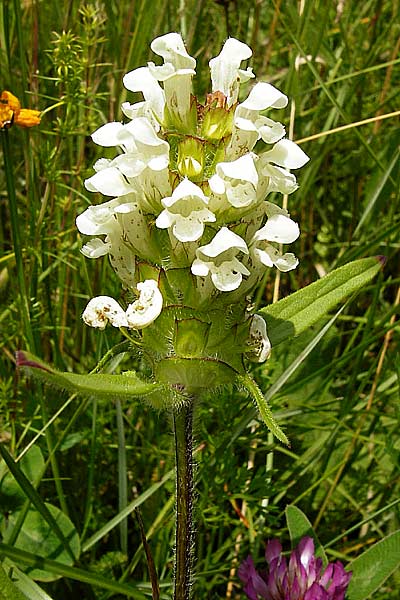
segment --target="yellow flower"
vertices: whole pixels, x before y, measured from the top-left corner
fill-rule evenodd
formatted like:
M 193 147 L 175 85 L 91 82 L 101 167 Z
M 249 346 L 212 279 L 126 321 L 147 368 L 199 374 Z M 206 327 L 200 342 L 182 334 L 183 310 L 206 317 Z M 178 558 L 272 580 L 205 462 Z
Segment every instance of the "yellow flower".
M 14 124 L 24 127 L 32 127 L 40 124 L 41 116 L 40 111 L 22 108 L 18 99 L 10 91 L 2 91 L 0 98 L 0 129 L 5 129 L 9 128 Z

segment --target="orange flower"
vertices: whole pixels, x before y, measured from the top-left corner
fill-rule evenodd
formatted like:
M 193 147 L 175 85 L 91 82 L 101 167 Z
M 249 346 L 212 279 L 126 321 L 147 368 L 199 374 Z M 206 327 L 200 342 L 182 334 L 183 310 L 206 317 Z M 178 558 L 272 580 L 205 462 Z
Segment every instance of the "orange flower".
M 41 117 L 40 115 L 40 111 L 22 108 L 18 99 L 10 91 L 2 91 L 0 98 L 0 129 L 6 129 L 11 127 L 14 123 L 22 127 L 32 127 L 40 124 Z

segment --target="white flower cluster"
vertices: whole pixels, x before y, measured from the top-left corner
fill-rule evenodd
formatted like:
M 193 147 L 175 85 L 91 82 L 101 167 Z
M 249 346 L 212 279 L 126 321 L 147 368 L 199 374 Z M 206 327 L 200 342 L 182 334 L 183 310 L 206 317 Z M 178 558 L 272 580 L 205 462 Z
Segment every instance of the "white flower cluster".
M 288 170 L 300 168 L 309 159 L 295 143 L 285 138 L 285 127 L 262 113 L 267 110 L 285 108 L 289 99 L 277 89 L 266 82 L 255 83 L 245 101 L 238 103 L 239 85 L 254 77 L 251 68 L 241 69 L 241 62 L 251 57 L 253 51 L 248 46 L 233 38 L 227 40 L 219 56 L 210 60 L 212 91 L 202 106 L 192 94 L 192 83 L 196 62 L 186 51 L 182 38 L 178 33 L 170 33 L 153 40 L 151 49 L 165 60 L 159 67 L 152 62 L 125 75 L 123 83 L 131 92 L 142 92 L 144 100 L 135 104 L 123 103 L 122 109 L 129 122 L 111 122 L 99 128 L 92 136 L 93 142 L 104 147 L 117 147 L 121 151 L 114 159 L 99 159 L 94 166 L 95 174 L 85 182 L 86 189 L 111 197 L 109 201 L 89 208 L 76 219 L 79 232 L 92 237 L 81 250 L 86 257 L 95 258 L 108 254 L 115 270 L 127 289 L 141 289 L 137 269 L 143 261 L 154 265 L 168 273 L 169 268 L 182 268 L 194 275 L 201 301 L 219 294 L 237 290 L 244 296 L 259 283 L 266 266 L 288 271 L 296 267 L 299 260 L 291 253 L 280 253 L 279 245 L 292 243 L 299 235 L 299 228 L 286 211 L 265 199 L 272 192 L 291 193 L 297 189 L 296 177 Z M 103 327 L 105 318 L 115 326 L 142 327 L 119 307 L 101 297 L 92 300 L 84 314 L 85 322 L 96 327 Z M 259 139 L 270 147 L 257 155 L 253 150 Z M 94 300 L 102 306 L 99 319 L 92 314 Z M 156 311 L 151 311 L 151 319 L 157 318 Z M 154 304 L 161 311 L 157 297 Z

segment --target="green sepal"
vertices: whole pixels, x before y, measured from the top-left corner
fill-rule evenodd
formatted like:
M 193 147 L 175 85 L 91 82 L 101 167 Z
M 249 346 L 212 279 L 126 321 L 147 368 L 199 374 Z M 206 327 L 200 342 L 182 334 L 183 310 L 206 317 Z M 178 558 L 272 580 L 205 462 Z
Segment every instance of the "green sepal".
M 283 443 L 288 446 L 290 446 L 290 442 L 285 434 L 276 422 L 272 414 L 270 407 L 260 389 L 254 380 L 250 376 L 249 374 L 241 375 L 237 374 L 235 380 L 236 384 L 250 396 L 257 406 L 261 417 L 263 421 L 270 431 Z
M 361 289 L 378 273 L 384 261 L 383 257 L 371 257 L 351 262 L 333 271 L 319 280 L 283 299 L 258 311 L 265 319 L 267 323 L 268 336 L 273 347 L 286 339 L 298 335 L 316 322 L 325 315 L 336 305 L 351 294 Z
M 26 352 L 19 351 L 17 354 L 17 366 L 23 368 L 30 375 L 46 383 L 87 397 L 92 396 L 102 399 L 111 400 L 118 398 L 122 400 L 132 399 L 132 397 L 149 396 L 156 392 L 160 392 L 164 387 L 163 385 L 151 382 L 143 382 L 132 370 L 119 375 L 99 373 L 93 374 L 78 374 L 58 371 L 40 359 Z

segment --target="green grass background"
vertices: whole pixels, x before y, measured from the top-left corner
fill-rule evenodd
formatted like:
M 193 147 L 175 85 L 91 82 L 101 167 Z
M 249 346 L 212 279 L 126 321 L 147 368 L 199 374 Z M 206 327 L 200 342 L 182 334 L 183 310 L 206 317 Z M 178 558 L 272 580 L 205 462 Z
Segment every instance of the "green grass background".
M 82 325 L 81 314 L 89 298 L 100 293 L 118 297 L 121 287 L 106 260 L 89 261 L 80 254 L 81 243 L 74 218 L 95 200 L 82 186 L 101 152 L 88 136 L 104 122 L 121 119 L 120 102 L 139 100 L 121 86 L 123 74 L 154 59 L 148 46 L 153 38 L 171 31 L 181 31 L 190 54 L 197 58 L 196 90 L 200 100 L 209 89 L 208 60 L 217 55 L 227 35 L 239 38 L 253 48 L 251 63 L 258 80 L 269 81 L 287 94 L 292 104 L 278 116 L 312 159 L 298 174 L 300 189 L 288 199 L 291 216 L 301 224 L 301 237 L 292 247 L 300 259 L 299 268 L 276 281 L 271 269 L 259 294 L 261 304 L 272 303 L 274 288 L 282 296 L 301 288 L 337 266 L 362 256 L 385 255 L 388 261 L 382 273 L 350 303 L 320 343 L 304 360 L 297 358 L 323 325 L 277 347 L 268 363 L 253 370 L 264 392 L 277 382 L 271 401 L 275 415 L 292 442 L 290 450 L 278 445 L 255 418 L 255 411 L 242 393 L 232 390 L 204 398 L 197 417 L 197 544 L 196 595 L 197 599 L 244 598 L 233 567 L 250 552 L 260 560 L 266 539 L 279 536 L 289 549 L 284 513 L 286 504 L 295 504 L 307 514 L 330 557 L 347 562 L 399 526 L 399 328 L 396 320 L 399 310 L 399 116 L 381 117 L 399 110 L 400 5 L 398 0 L 334 1 L 158 0 L 106 1 L 1 0 L 0 5 L 0 87 L 14 92 L 24 106 L 45 111 L 40 127 L 31 130 L 9 129 L 8 136 L 15 202 L 12 208 L 8 200 L 3 159 L 0 164 L 0 437 L 16 459 L 33 439 L 48 463 L 36 485 L 41 500 L 58 506 L 72 521 L 81 539 L 82 551 L 75 566 L 88 575 L 85 583 L 77 575 L 39 584 L 54 600 L 126 598 L 112 583 L 123 582 L 151 598 L 146 562 L 137 519 L 133 513 L 105 532 L 101 529 L 130 502 L 149 491 L 140 511 L 161 584 L 162 598 L 169 598 L 173 567 L 174 491 L 173 477 L 154 487 L 174 466 L 169 418 L 138 404 L 101 403 L 72 398 L 19 377 L 14 368 L 14 351 L 24 347 L 63 370 L 88 373 L 108 350 L 121 341 L 118 331 L 95 332 Z M 10 521 L 15 505 L 7 506 L 4 497 L 0 505 L 3 542 L 14 547 L 28 513 Z M 399 600 L 400 577 L 395 575 L 374 596 L 374 600 Z M 14 209 L 20 235 L 13 246 L 10 214 Z M 279 384 L 291 364 L 298 359 L 299 367 L 283 385 Z M 94 584 L 98 575 L 110 581 L 111 590 Z

